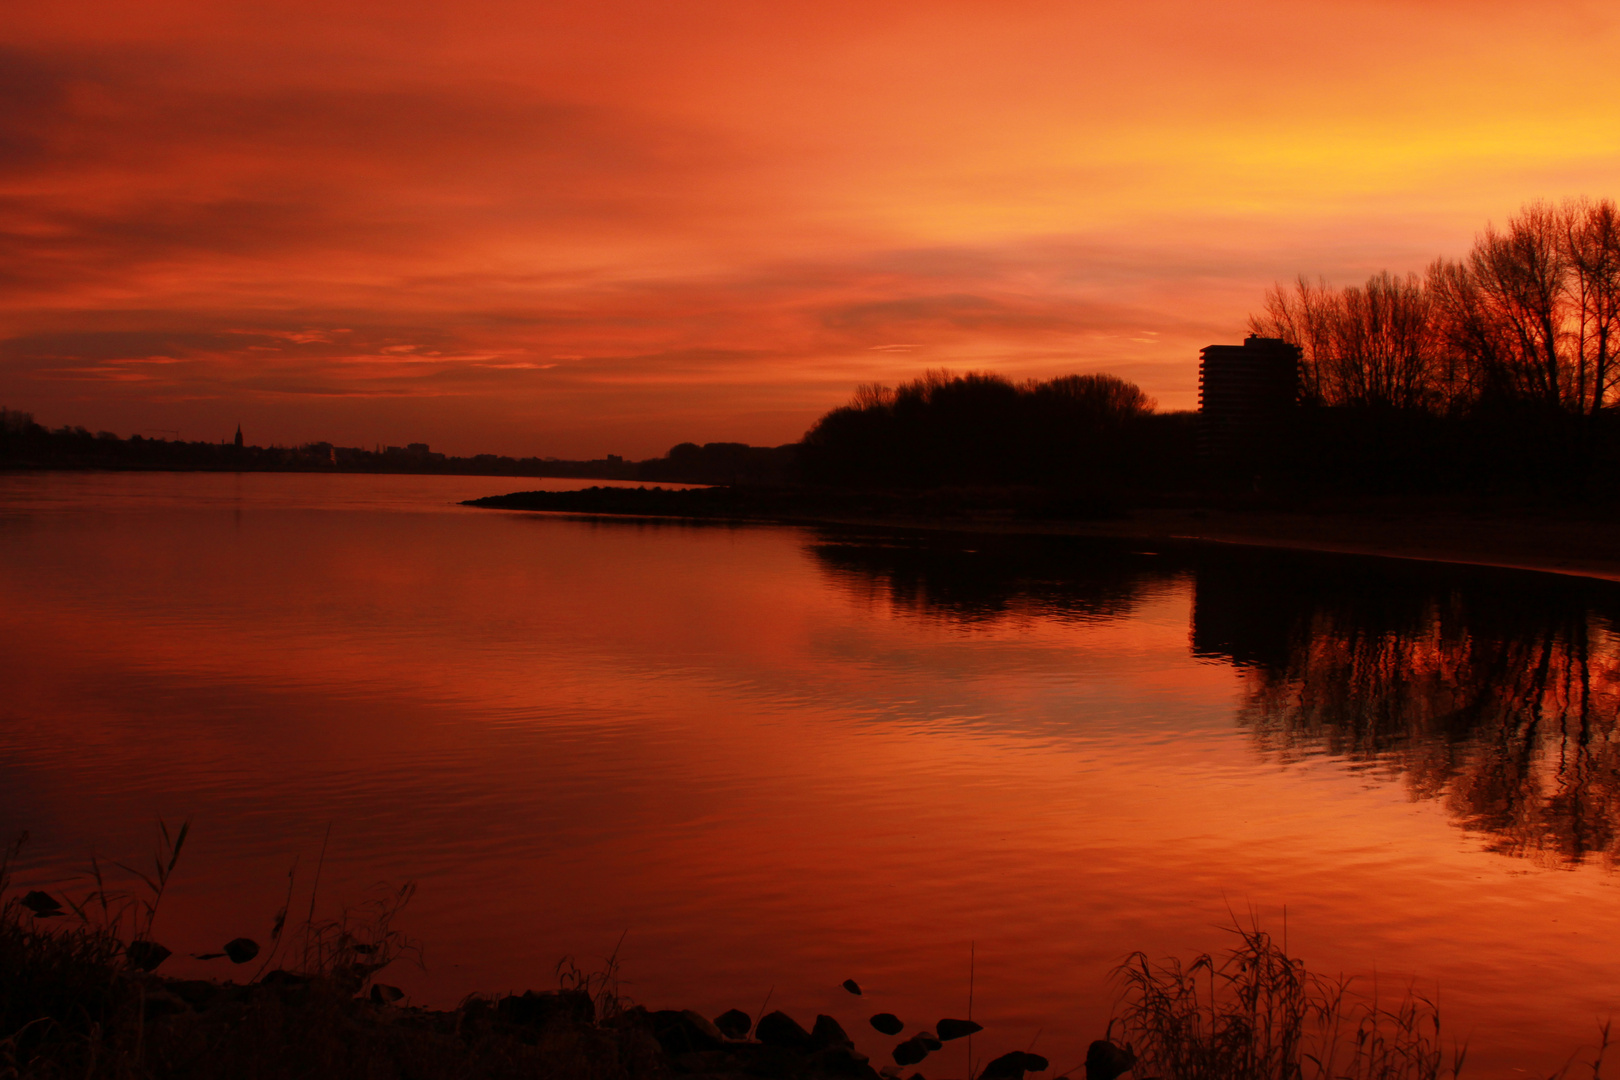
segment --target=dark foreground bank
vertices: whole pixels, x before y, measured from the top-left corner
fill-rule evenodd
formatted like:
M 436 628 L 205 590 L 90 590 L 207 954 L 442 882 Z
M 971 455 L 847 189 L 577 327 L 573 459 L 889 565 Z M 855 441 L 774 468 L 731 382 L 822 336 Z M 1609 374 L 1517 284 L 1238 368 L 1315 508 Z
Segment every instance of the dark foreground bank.
M 558 988 L 492 997 L 472 995 L 450 1011 L 414 1008 L 378 976 L 410 949 L 390 923 L 411 890 L 369 916 L 288 926 L 283 907 L 267 949 L 242 937 L 206 958 L 234 962 L 244 982 L 164 978 L 158 971 L 170 954 L 149 932 L 185 831 L 140 899 L 99 889 L 75 902 L 38 891 L 5 896 L 0 913 L 0 1077 L 89 1080 L 508 1080 L 924 1080 L 930 1056 L 952 1040 L 967 1041 L 966 1080 L 1115 1080 L 1128 1072 L 1143 1080 L 1431 1080 L 1460 1073 L 1466 1052 L 1442 1038 L 1438 1010 L 1422 997 L 1364 999 L 1346 981 L 1315 977 L 1258 928 L 1233 927 L 1231 947 L 1221 955 L 1155 964 L 1135 953 L 1112 973 L 1121 989 L 1115 1019 L 1092 1041 L 1084 1061 L 1054 1063 L 965 1017 L 905 1018 L 864 1008 L 859 983 L 848 980 L 848 1015 L 796 1018 L 779 1011 L 731 1009 L 712 1019 L 690 1010 L 648 1008 L 621 997 L 614 970 L 586 975 L 563 963 Z M 883 1048 L 876 1059 L 860 1052 L 850 1031 Z M 1601 1050 L 1581 1071 L 1601 1076 Z

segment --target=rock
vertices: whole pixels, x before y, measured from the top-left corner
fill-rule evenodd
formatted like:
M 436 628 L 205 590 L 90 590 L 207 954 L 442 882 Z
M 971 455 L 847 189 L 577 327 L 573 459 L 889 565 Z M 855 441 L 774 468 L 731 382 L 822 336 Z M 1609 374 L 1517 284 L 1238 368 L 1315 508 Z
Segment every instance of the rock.
M 172 954 L 168 948 L 150 940 L 138 939 L 130 943 L 125 950 L 126 958 L 131 967 L 144 972 L 152 972 Z
M 400 989 L 390 985 L 375 983 L 371 986 L 370 999 L 373 1003 L 381 1005 L 386 1004 L 392 1004 L 403 999 L 405 993 Z
M 914 1065 L 922 1061 L 929 1054 L 929 1049 L 922 1040 L 915 1036 L 898 1044 L 891 1053 L 897 1065 L 904 1066 Z
M 997 1058 L 988 1063 L 980 1073 L 980 1080 L 1021 1080 L 1024 1073 L 1023 1052 L 1014 1051 Z
M 870 1018 L 870 1025 L 882 1034 L 891 1036 L 896 1035 L 903 1030 L 905 1025 L 898 1017 L 891 1013 L 879 1013 Z
M 1132 1049 L 1128 1044 L 1123 1048 L 1107 1040 L 1098 1040 L 1090 1043 L 1085 1062 L 1086 1080 L 1115 1080 L 1119 1076 L 1133 1068 L 1136 1063 L 1136 1058 Z
M 177 996 L 162 990 L 154 990 L 145 994 L 141 1002 L 145 1018 L 149 1020 L 189 1011 L 187 1003 Z
M 221 988 L 210 980 L 173 980 L 165 984 L 168 991 L 194 1008 L 202 1010 L 220 994 Z
M 682 1010 L 683 1015 L 694 1025 L 702 1031 L 706 1037 L 718 1041 L 724 1041 L 724 1035 L 713 1022 L 694 1010 Z
M 970 1020 L 945 1018 L 939 1021 L 935 1030 L 938 1038 L 942 1041 L 948 1041 L 976 1033 L 983 1030 L 982 1025 Z
M 735 1071 L 735 1063 L 730 1053 L 724 1049 L 711 1051 L 696 1051 L 679 1054 L 670 1055 L 679 1073 L 690 1074 L 722 1075 Z
M 495 1008 L 501 1019 L 518 1026 L 542 1028 L 554 1022 L 588 1025 L 595 1023 L 595 1004 L 588 992 L 581 990 L 565 990 L 538 992 L 529 990 L 520 995 L 510 995 L 496 1002 Z
M 256 941 L 244 937 L 240 937 L 227 943 L 223 948 L 225 954 L 234 964 L 242 964 L 250 961 L 259 955 L 260 947 Z
M 981 1073 L 981 1080 L 1020 1080 L 1026 1071 L 1043 1071 L 1049 1067 L 1049 1061 L 1040 1055 L 1018 1051 L 1013 1051 L 995 1059 L 986 1065 Z
M 869 1059 L 849 1046 L 832 1046 L 814 1053 L 807 1060 L 816 1074 L 860 1078 L 864 1080 L 877 1080 L 878 1075 L 869 1064 Z
M 753 1026 L 752 1018 L 746 1013 L 737 1009 L 731 1009 L 714 1019 L 713 1024 L 725 1037 L 733 1039 L 743 1039 L 747 1037 Z
M 859 984 L 853 979 L 846 979 L 841 985 L 847 991 L 852 994 L 858 996 L 862 996 L 862 990 Z
M 933 1033 L 926 1031 L 921 1031 L 912 1036 L 919 1042 L 930 1052 L 938 1050 L 942 1048 L 942 1042 L 933 1035 Z
M 29 909 L 36 918 L 46 918 L 58 916 L 63 913 L 62 904 L 49 894 L 38 890 L 34 890 L 25 894 L 20 902 L 25 907 Z
M 814 1048 L 819 1050 L 834 1047 L 854 1047 L 853 1041 L 837 1021 L 828 1015 L 818 1015 L 810 1036 Z
M 741 1066 L 741 1075 L 759 1080 L 809 1080 L 809 1062 L 802 1053 L 779 1046 L 757 1043 L 735 1044 L 730 1045 L 736 1064 Z M 736 1080 L 741 1080 L 734 1067 L 727 1073 Z M 715 1075 L 707 1080 L 720 1080 Z
M 676 1055 L 721 1050 L 725 1045 L 723 1037 L 712 1023 L 691 1010 L 659 1010 L 647 1014 L 648 1023 L 655 1038 L 667 1054 Z
M 755 1039 L 764 1044 L 805 1053 L 812 1048 L 811 1035 L 783 1011 L 775 1011 L 761 1018 L 755 1028 Z
M 275 969 L 265 974 L 260 981 L 262 985 L 275 988 L 294 989 L 302 989 L 307 987 L 311 981 L 310 977 L 281 969 Z

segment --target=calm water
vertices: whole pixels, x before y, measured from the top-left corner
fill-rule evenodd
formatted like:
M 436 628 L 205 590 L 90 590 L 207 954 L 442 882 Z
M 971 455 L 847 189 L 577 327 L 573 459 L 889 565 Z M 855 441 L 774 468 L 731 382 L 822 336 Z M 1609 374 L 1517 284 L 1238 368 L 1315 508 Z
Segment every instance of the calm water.
M 1470 1039 L 1476 1075 L 1552 1070 L 1620 1006 L 1619 657 L 1616 586 L 1532 575 L 1263 553 L 640 522 L 606 522 L 461 509 L 454 501 L 535 483 L 487 478 L 143 474 L 0 477 L 0 827 L 30 831 L 22 882 L 68 888 L 91 854 L 128 859 L 150 850 L 158 817 L 196 823 L 156 937 L 183 955 L 243 934 L 265 939 L 295 858 L 307 873 L 331 824 L 320 906 L 363 901 L 379 882 L 419 882 L 404 927 L 424 942 L 426 967 L 390 971 L 418 1004 L 450 1004 L 468 992 L 550 986 L 560 956 L 596 967 L 618 942 L 628 994 L 654 1007 L 783 1007 L 806 1021 L 831 1011 L 877 1056 L 888 1044 L 859 1021 L 880 1008 L 922 1023 L 967 1012 L 970 948 L 977 952 L 973 1013 L 989 1030 L 977 1050 L 1036 1047 L 1063 1072 L 1103 1030 L 1114 996 L 1108 973 L 1134 948 L 1159 957 L 1222 947 L 1233 915 L 1262 919 L 1314 967 L 1438 992 L 1451 1034 Z M 929 1075 L 962 1075 L 962 1050 L 930 1058 Z M 176 958 L 165 971 L 216 972 L 215 965 Z M 837 988 L 852 975 L 868 988 L 862 1003 Z

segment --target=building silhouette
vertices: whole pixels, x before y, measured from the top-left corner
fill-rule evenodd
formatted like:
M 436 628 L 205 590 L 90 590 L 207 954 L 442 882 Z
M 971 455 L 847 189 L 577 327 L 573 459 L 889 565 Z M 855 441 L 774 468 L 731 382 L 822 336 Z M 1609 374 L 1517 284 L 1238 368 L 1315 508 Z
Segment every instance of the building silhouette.
M 1207 466 L 1215 473 L 1235 477 L 1260 473 L 1281 454 L 1298 398 L 1301 349 L 1281 339 L 1248 336 L 1241 346 L 1211 345 L 1200 351 L 1199 451 Z
M 243 434 L 239 423 L 234 436 L 234 446 L 239 449 L 244 446 Z

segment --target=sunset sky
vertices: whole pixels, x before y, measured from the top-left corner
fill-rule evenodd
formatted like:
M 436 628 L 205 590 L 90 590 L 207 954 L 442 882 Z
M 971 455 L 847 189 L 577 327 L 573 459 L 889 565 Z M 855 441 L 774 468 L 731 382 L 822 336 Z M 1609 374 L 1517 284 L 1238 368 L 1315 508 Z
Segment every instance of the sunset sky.
M 1620 8 L 1611 2 L 1448 0 L 1210 3 L 1192 0 L 806 3 L 435 0 L 283 2 L 24 0 L 7 5 L 0 45 L 0 401 L 44 422 L 218 440 L 242 423 L 250 442 L 427 443 L 449 452 L 651 457 L 679 440 L 786 443 L 862 381 L 896 382 L 931 368 L 992 369 L 1017 378 L 1106 370 L 1137 381 L 1167 409 L 1194 405 L 1198 348 L 1238 340 L 1266 285 L 1304 271 L 1338 284 L 1463 252 L 1477 229 L 1531 199 L 1620 195 Z

